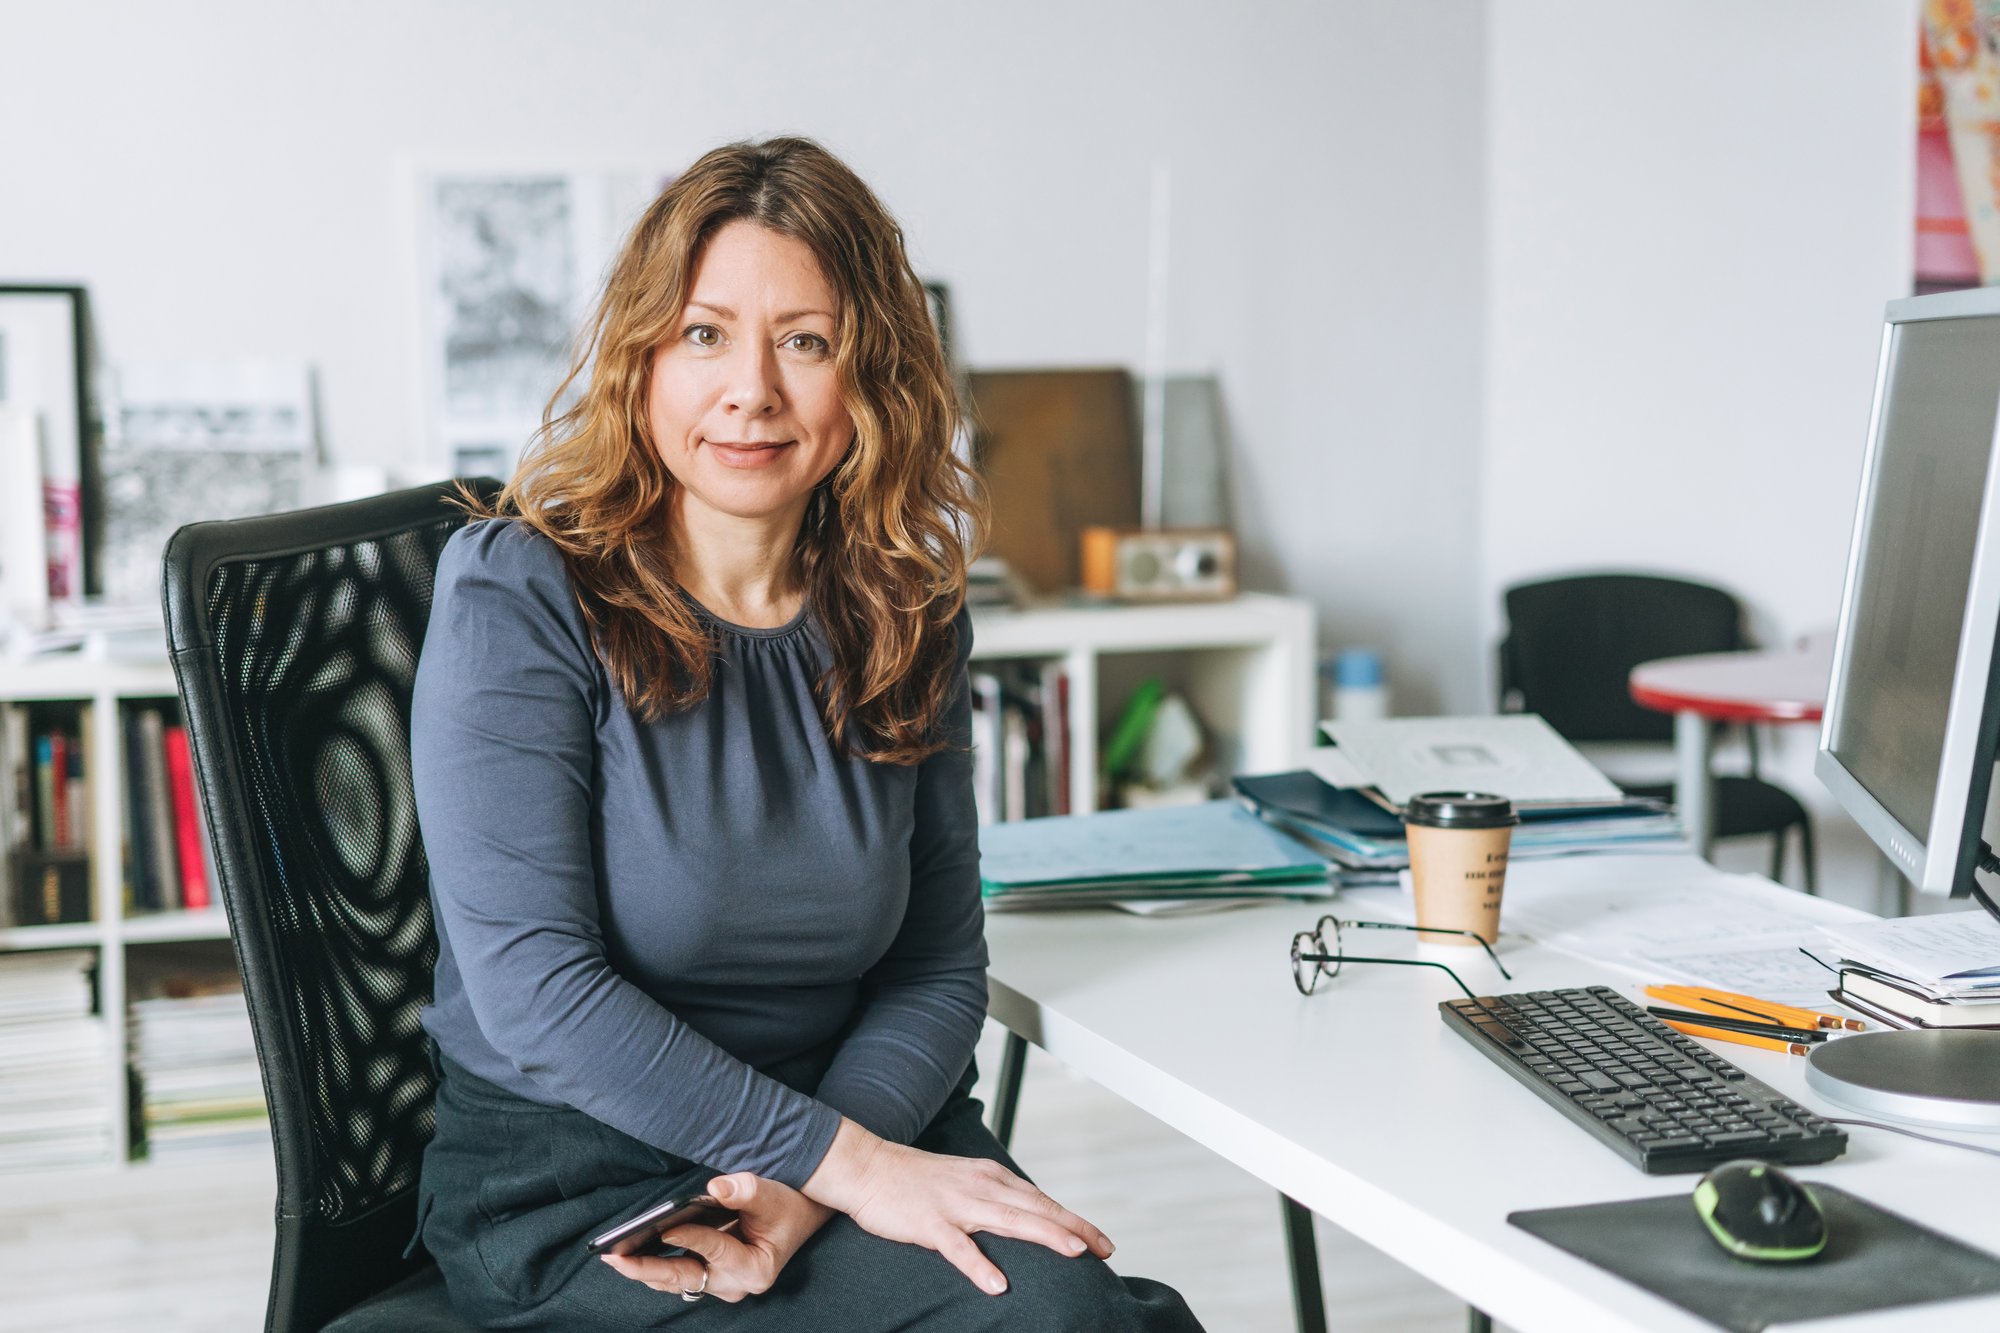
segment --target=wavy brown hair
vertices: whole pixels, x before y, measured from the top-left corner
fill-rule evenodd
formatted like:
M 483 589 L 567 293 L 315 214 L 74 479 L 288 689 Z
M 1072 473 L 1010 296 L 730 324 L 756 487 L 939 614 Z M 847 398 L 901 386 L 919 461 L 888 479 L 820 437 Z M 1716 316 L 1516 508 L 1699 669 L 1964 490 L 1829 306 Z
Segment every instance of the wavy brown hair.
M 743 219 L 806 244 L 837 296 L 833 353 L 842 399 L 856 431 L 848 453 L 810 497 L 795 548 L 807 598 L 832 652 L 817 686 L 824 725 L 834 743 L 875 761 L 911 765 L 944 747 L 941 716 L 956 676 L 953 620 L 963 604 L 967 561 L 985 539 L 986 506 L 976 478 L 954 453 L 959 403 L 922 286 L 909 263 L 900 226 L 856 174 L 820 144 L 798 137 L 717 147 L 664 189 L 632 230 L 609 273 L 597 309 L 517 473 L 490 507 L 467 501 L 476 517 L 517 517 L 561 549 L 600 657 L 631 707 L 648 720 L 698 704 L 710 689 L 715 643 L 674 577 L 669 514 L 676 482 L 662 461 L 646 410 L 653 357 L 677 333 L 692 280 L 708 241 L 723 225 Z

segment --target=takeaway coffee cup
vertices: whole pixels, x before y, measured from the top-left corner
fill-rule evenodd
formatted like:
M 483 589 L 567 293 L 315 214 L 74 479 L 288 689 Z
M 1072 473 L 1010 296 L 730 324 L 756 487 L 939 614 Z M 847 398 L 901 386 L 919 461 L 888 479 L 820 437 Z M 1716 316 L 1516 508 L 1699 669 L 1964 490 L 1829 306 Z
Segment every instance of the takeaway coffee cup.
M 1512 828 L 1518 822 L 1511 801 L 1506 797 L 1474 792 L 1435 792 L 1413 796 L 1406 804 L 1403 818 L 1410 856 L 1417 926 L 1473 932 L 1489 944 L 1496 944 Z M 1439 934 L 1422 936 L 1424 943 L 1478 948 L 1470 937 Z

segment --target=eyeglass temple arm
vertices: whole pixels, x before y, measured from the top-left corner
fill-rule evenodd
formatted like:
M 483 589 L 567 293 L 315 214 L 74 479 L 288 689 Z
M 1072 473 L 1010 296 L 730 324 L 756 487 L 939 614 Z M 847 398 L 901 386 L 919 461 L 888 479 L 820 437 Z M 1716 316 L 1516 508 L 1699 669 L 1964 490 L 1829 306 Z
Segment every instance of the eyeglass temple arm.
M 1451 977 L 1468 999 L 1478 998 L 1451 967 L 1442 963 L 1423 960 L 1378 958 L 1350 955 L 1300 954 L 1297 960 L 1317 964 L 1352 963 L 1421 966 L 1434 968 L 1443 971 Z
M 1461 929 L 1425 927 L 1395 923 L 1368 921 L 1349 921 L 1340 923 L 1343 927 L 1393 929 L 1426 933 L 1445 933 L 1469 937 L 1480 945 L 1496 968 L 1506 980 L 1513 981 L 1511 974 L 1498 958 L 1489 942 L 1476 932 Z

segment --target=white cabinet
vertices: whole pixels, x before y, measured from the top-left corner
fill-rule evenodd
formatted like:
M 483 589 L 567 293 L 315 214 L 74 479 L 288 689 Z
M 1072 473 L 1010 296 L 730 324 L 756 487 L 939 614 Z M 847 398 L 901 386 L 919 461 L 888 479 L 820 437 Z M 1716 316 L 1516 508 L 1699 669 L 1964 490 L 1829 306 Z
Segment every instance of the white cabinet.
M 1314 617 L 1311 604 L 1301 599 L 1248 592 L 1226 602 L 1161 605 L 1051 605 L 1020 609 L 974 608 L 974 664 L 1011 658 L 1061 662 L 1069 678 L 1070 793 L 1073 810 L 1084 812 L 1100 807 L 1099 740 L 1136 683 L 1156 675 L 1185 696 L 1208 731 L 1218 773 L 1280 771 L 1303 766 L 1315 723 Z

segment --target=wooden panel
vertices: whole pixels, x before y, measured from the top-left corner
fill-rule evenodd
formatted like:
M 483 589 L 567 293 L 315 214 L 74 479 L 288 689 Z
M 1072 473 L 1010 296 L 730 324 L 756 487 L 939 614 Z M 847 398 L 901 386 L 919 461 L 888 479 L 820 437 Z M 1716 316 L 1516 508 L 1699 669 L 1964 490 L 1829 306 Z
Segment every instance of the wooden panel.
M 978 466 L 993 502 L 994 526 L 990 552 L 1003 558 L 1036 591 L 1053 594 L 1079 584 L 1079 533 L 1090 524 L 1135 525 L 1139 518 L 1138 448 L 1131 378 L 1123 369 L 974 372 L 970 376 Z

